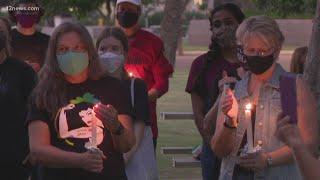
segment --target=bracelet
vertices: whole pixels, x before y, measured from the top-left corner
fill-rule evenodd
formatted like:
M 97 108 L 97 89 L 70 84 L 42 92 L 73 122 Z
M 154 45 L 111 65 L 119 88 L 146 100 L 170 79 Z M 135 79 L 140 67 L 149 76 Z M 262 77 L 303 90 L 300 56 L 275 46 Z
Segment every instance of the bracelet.
M 267 160 L 266 158 L 267 162 L 267 167 L 271 167 L 273 165 L 273 161 L 272 157 L 268 154 L 267 155 Z
M 231 126 L 225 122 L 223 123 L 224 127 L 231 129 L 236 129 L 238 127 L 232 126 Z
M 223 123 L 226 128 L 232 129 L 236 129 L 238 127 L 236 126 L 232 126 L 227 123 L 228 122 L 226 121 L 231 119 L 227 116 L 225 116 L 224 121 L 224 123 Z

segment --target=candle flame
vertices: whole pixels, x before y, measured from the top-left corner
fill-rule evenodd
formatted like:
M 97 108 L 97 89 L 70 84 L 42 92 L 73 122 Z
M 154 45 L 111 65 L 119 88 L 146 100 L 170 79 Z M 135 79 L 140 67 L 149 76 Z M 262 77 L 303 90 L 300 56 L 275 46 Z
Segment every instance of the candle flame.
M 247 110 L 251 110 L 252 109 L 252 105 L 253 104 L 250 103 L 246 104 L 245 109 Z
M 129 72 L 129 76 L 132 77 L 133 77 L 133 73 L 131 72 Z

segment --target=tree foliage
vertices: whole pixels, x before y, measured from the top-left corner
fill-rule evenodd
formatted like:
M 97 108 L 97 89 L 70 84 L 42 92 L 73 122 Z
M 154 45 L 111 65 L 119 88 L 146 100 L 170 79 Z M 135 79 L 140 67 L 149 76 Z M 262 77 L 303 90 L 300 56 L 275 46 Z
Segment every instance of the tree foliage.
M 98 8 L 106 1 L 104 0 L 96 0 L 92 1 L 84 0 L 42 0 L 41 3 L 44 8 L 46 11 L 46 15 L 50 17 L 60 13 L 70 13 L 80 18 L 85 16 L 90 12 L 97 9 Z
M 70 14 L 77 16 L 75 17 L 81 18 L 86 17 L 90 12 L 95 11 L 99 11 L 100 15 L 104 17 L 102 18 L 107 18 L 111 13 L 112 9 L 111 8 L 109 10 L 108 6 L 111 7 L 112 4 L 115 4 L 116 0 L 42 0 L 41 3 L 42 4 L 46 11 L 46 15 L 49 17 L 62 13 L 72 13 Z M 107 10 L 108 14 L 107 15 L 101 14 L 101 10 L 100 12 L 99 9 L 103 4 L 107 4 Z M 154 0 L 142 0 L 142 2 L 145 6 L 154 2 Z
M 263 11 L 265 13 L 272 12 L 270 13 L 276 14 L 283 18 L 287 17 L 290 15 L 306 13 L 314 13 L 316 5 L 316 0 L 252 0 L 255 4 L 259 10 Z

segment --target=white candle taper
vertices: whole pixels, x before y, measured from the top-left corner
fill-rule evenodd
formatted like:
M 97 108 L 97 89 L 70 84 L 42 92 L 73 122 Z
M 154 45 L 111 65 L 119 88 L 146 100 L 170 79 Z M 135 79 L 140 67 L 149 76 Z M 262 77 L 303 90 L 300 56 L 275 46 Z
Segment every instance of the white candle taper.
M 91 130 L 91 137 L 92 135 L 91 139 L 92 145 L 91 143 L 92 147 L 93 148 L 97 148 L 97 118 L 95 116 L 94 110 L 92 110 L 92 115 Z
M 248 150 L 249 152 L 253 152 L 253 138 L 252 125 L 251 112 L 252 108 L 252 104 L 250 103 L 248 103 L 245 107 L 245 118 L 247 122 L 248 126 L 247 127 L 247 142 Z

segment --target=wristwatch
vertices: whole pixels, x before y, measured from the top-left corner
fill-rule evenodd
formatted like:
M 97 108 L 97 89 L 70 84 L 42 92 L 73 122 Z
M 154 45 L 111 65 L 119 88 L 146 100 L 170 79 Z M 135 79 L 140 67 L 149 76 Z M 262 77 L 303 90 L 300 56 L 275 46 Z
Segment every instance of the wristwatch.
M 273 163 L 273 160 L 271 156 L 267 154 L 267 167 L 271 167 Z
M 121 123 L 120 124 L 116 131 L 112 132 L 111 133 L 115 135 L 120 135 L 124 132 L 124 128 Z
M 236 126 L 232 126 L 227 123 L 227 120 L 231 121 L 230 120 L 230 118 L 226 116 L 225 117 L 223 125 L 227 128 L 231 129 L 235 129 L 238 127 Z

